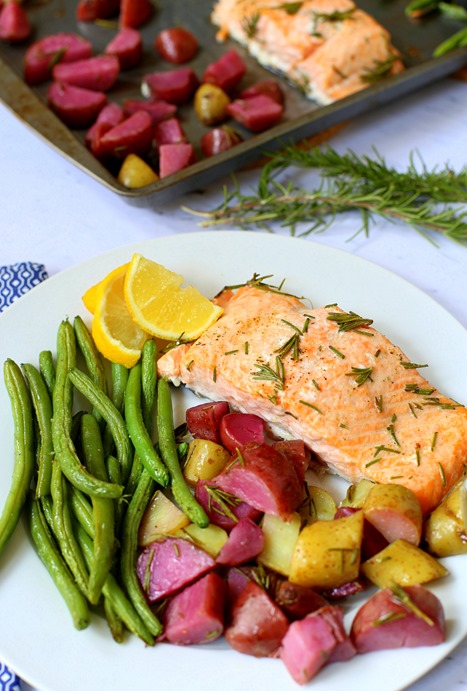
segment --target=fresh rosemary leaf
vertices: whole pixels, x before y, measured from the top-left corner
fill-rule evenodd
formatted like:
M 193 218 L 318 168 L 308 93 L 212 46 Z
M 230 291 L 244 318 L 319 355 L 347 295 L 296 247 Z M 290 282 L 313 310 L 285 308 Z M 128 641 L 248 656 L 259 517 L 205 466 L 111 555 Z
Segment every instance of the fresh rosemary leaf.
M 345 374 L 349 376 L 355 377 L 355 381 L 357 386 L 361 386 L 368 380 L 372 381 L 371 375 L 373 370 L 373 367 L 356 367 L 352 366 L 351 371 Z
M 205 218 L 199 225 L 212 226 L 234 224 L 242 228 L 253 227 L 271 230 L 270 224 L 277 223 L 283 228 L 288 228 L 291 235 L 303 237 L 328 229 L 340 214 L 354 211 L 360 213 L 361 225 L 357 232 L 369 233 L 370 227 L 377 217 L 402 222 L 415 229 L 434 243 L 433 234 L 439 234 L 467 246 L 467 212 L 464 206 L 467 201 L 467 166 L 456 172 L 449 167 L 428 169 L 418 155 L 410 154 L 408 167 L 403 173 L 389 166 L 377 151 L 373 158 L 364 155 L 359 157 L 351 151 L 342 154 L 329 147 L 316 147 L 308 149 L 298 145 L 284 147 L 281 152 L 268 154 L 270 159 L 263 168 L 257 187 L 251 194 L 244 195 L 236 182 L 232 191 L 224 190 L 224 201 L 211 211 L 185 210 Z M 293 168 L 316 169 L 320 171 L 320 182 L 316 188 L 306 189 L 293 182 Z M 287 181 L 283 184 L 280 179 L 282 174 L 287 175 Z
M 359 328 L 363 326 L 368 326 L 372 324 L 374 320 L 360 317 L 359 315 L 353 312 L 346 313 L 344 312 L 333 312 L 328 314 L 327 320 L 337 323 L 339 327 L 338 332 L 344 332 Z
M 390 75 L 394 62 L 398 59 L 396 55 L 394 53 L 384 60 L 379 61 L 379 60 L 375 62 L 372 68 L 362 73 L 361 78 L 363 82 L 371 84 L 381 80 Z

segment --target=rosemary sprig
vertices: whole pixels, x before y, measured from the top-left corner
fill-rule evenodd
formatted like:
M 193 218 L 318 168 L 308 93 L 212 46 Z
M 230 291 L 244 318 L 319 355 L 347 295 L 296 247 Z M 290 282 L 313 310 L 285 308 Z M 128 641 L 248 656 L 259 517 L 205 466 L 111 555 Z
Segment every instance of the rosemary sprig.
M 363 72 L 361 76 L 361 80 L 366 83 L 371 84 L 379 81 L 390 75 L 394 63 L 398 58 L 395 54 L 391 54 L 384 60 L 377 60 L 371 68 Z
M 363 318 L 351 310 L 349 313 L 341 312 L 332 312 L 328 314 L 327 319 L 338 324 L 338 332 L 345 332 L 357 329 L 363 326 L 369 326 L 373 323 L 373 319 Z
M 213 226 L 233 223 L 243 228 L 254 226 L 271 231 L 268 224 L 279 223 L 280 227 L 289 229 L 291 235 L 305 236 L 328 229 L 338 215 L 350 211 L 360 212 L 361 225 L 356 234 L 363 232 L 368 236 L 371 223 L 379 216 L 394 221 L 402 221 L 433 241 L 430 233 L 440 234 L 467 246 L 467 211 L 458 205 L 467 203 L 467 166 L 457 173 L 447 165 L 443 168 L 428 170 L 421 160 L 421 171 L 415 167 L 415 155 L 411 153 L 407 171 L 400 172 L 389 166 L 377 151 L 374 158 L 359 156 L 350 151 L 342 154 L 329 147 L 316 147 L 307 150 L 294 144 L 277 153 L 269 154 L 270 160 L 263 168 L 257 187 L 251 194 L 243 194 L 237 183 L 232 190 L 224 189 L 224 201 L 211 211 L 186 210 L 204 218 L 200 226 Z M 286 171 L 290 177 L 292 167 L 320 170 L 321 180 L 315 189 L 302 188 L 291 180 L 283 184 L 278 178 Z M 300 224 L 309 224 L 300 233 L 296 230 Z
M 304 3 L 299 1 L 297 2 L 285 2 L 279 5 L 271 7 L 270 9 L 277 9 L 285 11 L 289 15 L 295 15 L 301 8 Z
M 364 384 L 367 380 L 372 381 L 371 375 L 374 367 L 356 367 L 352 366 L 350 372 L 346 373 L 346 376 L 350 376 L 355 377 L 355 382 L 358 387 Z
M 270 365 L 259 363 L 255 364 L 257 371 L 252 373 L 255 380 L 262 380 L 274 382 L 276 388 L 282 390 L 284 387 L 284 380 L 285 376 L 284 371 L 284 367 L 280 356 L 276 356 L 276 369 L 274 370 Z
M 313 11 L 312 16 L 315 24 L 319 21 L 324 22 L 328 22 L 333 23 L 342 22 L 348 19 L 352 19 L 356 8 L 350 8 L 350 9 L 341 11 L 335 10 L 331 12 L 325 13 L 317 12 Z
M 256 35 L 258 22 L 260 18 L 260 13 L 255 13 L 244 17 L 241 23 L 242 28 L 245 34 L 248 39 L 252 39 Z

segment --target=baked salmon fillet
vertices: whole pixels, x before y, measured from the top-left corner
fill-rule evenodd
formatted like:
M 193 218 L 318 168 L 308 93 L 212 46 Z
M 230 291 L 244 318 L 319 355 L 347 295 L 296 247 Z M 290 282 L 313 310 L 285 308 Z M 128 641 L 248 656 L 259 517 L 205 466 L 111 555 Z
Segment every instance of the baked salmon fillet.
M 357 92 L 383 77 L 400 73 L 404 68 L 400 54 L 392 44 L 389 32 L 366 12 L 358 8 L 352 0 L 305 0 L 301 2 L 279 2 L 275 0 L 217 0 L 210 18 L 219 29 L 217 36 L 219 40 L 225 40 L 229 36 L 244 46 L 263 65 L 281 73 L 302 89 L 306 96 L 322 104 L 328 104 Z
M 434 389 L 417 371 L 422 365 L 411 363 L 402 351 L 371 326 L 372 321 L 332 306 L 309 309 L 301 300 L 278 291 L 247 285 L 233 292 L 228 290 L 220 296 L 224 311 L 219 320 L 194 342 L 178 346 L 162 355 L 158 362 L 158 373 L 176 385 L 184 384 L 198 394 L 211 400 L 226 400 L 236 410 L 257 414 L 267 421 L 272 431 L 281 437 L 301 439 L 329 470 L 353 483 L 364 478 L 380 483 L 398 483 L 411 489 L 418 497 L 425 515 L 436 506 L 462 475 L 467 459 L 467 409 Z

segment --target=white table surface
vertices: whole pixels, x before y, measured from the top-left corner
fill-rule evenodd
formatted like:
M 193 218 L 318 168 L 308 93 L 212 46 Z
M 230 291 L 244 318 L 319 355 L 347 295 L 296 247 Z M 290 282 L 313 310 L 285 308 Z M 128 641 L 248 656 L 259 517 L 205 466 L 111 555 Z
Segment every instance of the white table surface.
M 129 243 L 172 234 L 198 231 L 197 219 L 180 210 L 181 204 L 209 210 L 221 199 L 221 183 L 206 189 L 204 194 L 195 194 L 161 205 L 156 196 L 140 207 L 132 204 L 108 190 L 76 168 L 47 146 L 0 104 L 0 265 L 29 260 L 43 263 L 52 275 L 92 257 Z M 387 163 L 403 171 L 408 165 L 410 152 L 418 151 L 428 168 L 448 164 L 456 170 L 466 166 L 467 142 L 467 83 L 449 78 L 348 124 L 332 141 L 332 145 L 340 151 L 351 149 L 358 154 L 371 154 L 374 146 L 385 158 Z M 467 248 L 442 237 L 434 237 L 436 247 L 415 231 L 402 224 L 377 221 L 368 238 L 361 234 L 351 239 L 360 224 L 357 216 L 349 215 L 338 220 L 326 232 L 313 236 L 310 241 L 332 246 L 368 259 L 402 276 L 430 295 L 467 327 Z M 467 642 L 465 642 L 436 669 L 411 687 L 411 691 L 453 691 L 467 686 Z M 243 187 L 257 179 L 258 170 L 237 176 Z M 314 173 L 302 174 L 302 183 L 314 184 L 318 179 Z M 25 645 L 32 645 L 25 631 Z

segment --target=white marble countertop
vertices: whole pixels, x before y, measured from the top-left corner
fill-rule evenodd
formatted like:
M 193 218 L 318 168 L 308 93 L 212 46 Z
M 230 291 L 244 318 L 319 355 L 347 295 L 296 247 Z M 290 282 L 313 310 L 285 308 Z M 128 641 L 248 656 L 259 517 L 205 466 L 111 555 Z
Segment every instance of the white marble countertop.
M 0 104 L 0 265 L 29 260 L 44 263 L 50 276 L 91 257 L 129 243 L 171 234 L 198 231 L 197 220 L 180 209 L 181 204 L 199 208 L 212 208 L 221 198 L 221 184 L 213 186 L 201 194 L 195 194 L 161 205 L 156 196 L 143 205 L 134 205 L 110 191 L 72 165 L 48 147 Z M 428 168 L 448 164 L 457 171 L 466 165 L 467 139 L 467 83 L 454 79 L 446 79 L 347 125 L 331 142 L 340 151 L 351 149 L 358 154 L 371 154 L 374 146 L 394 168 L 402 170 L 408 165 L 410 152 L 418 151 Z M 359 218 L 350 214 L 337 220 L 326 232 L 312 236 L 310 241 L 335 247 L 368 259 L 402 276 L 430 295 L 467 327 L 467 247 L 442 237 L 433 237 L 435 245 L 415 231 L 401 224 L 377 221 L 367 238 L 362 234 L 352 237 L 359 226 Z M 451 691 L 467 685 L 467 642 L 457 650 L 436 669 L 412 687 L 410 691 Z M 237 176 L 244 188 L 258 177 L 258 170 Z M 317 181 L 313 173 L 302 174 L 303 184 Z

